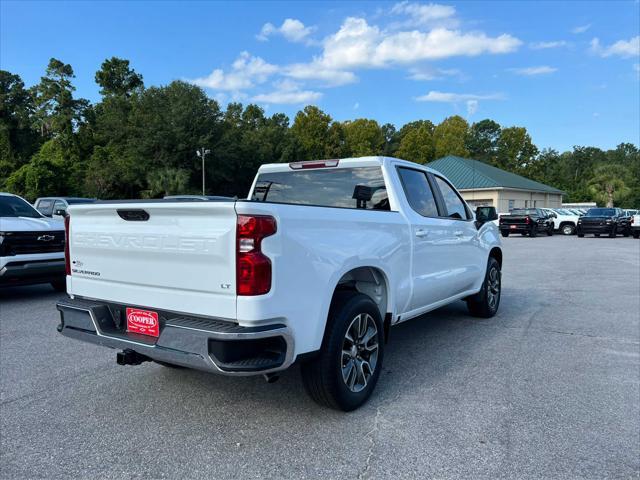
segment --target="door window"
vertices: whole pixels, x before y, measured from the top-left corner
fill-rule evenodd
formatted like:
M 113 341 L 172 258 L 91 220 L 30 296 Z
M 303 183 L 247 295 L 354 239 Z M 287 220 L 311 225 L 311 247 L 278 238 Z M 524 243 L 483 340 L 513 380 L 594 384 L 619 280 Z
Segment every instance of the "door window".
M 57 200 L 56 199 L 53 210 L 54 215 L 57 210 L 62 210 L 66 211 L 66 206 L 63 201 Z
M 51 216 L 53 211 L 53 200 L 47 199 L 43 199 L 38 202 L 37 206 L 37 210 L 41 213 L 46 216 Z
M 464 203 L 456 191 L 445 180 L 438 176 L 434 176 L 438 187 L 442 195 L 447 211 L 445 216 L 456 219 L 468 219 L 469 217 L 467 210 Z
M 427 217 L 438 217 L 437 205 L 425 172 L 418 170 L 407 168 L 398 168 L 398 172 L 401 180 L 406 197 L 412 209 L 421 215 Z

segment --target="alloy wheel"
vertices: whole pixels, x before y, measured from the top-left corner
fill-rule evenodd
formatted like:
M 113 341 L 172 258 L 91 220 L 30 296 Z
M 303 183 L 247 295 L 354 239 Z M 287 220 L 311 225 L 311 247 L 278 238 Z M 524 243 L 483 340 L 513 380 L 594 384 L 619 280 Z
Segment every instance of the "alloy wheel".
M 494 266 L 490 270 L 487 281 L 487 299 L 489 306 L 492 310 L 496 308 L 500 295 L 500 290 L 501 284 L 500 273 L 498 269 Z
M 341 356 L 342 379 L 349 390 L 355 393 L 362 391 L 367 385 L 377 366 L 379 341 L 378 329 L 372 316 L 366 313 L 361 313 L 354 318 L 347 329 L 343 341 Z

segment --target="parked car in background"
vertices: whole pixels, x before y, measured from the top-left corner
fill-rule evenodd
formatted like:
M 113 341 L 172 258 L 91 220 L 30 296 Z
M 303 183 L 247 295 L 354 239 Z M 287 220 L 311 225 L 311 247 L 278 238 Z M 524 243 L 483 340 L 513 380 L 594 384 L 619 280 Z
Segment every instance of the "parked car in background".
M 518 233 L 524 235 L 528 235 L 531 237 L 536 237 L 538 233 L 545 233 L 549 236 L 553 235 L 554 226 L 552 214 L 546 212 L 542 209 L 538 208 L 528 208 L 526 209 L 513 209 L 509 215 L 501 216 L 499 222 L 499 228 L 503 237 L 507 237 L 513 233 Z
M 579 216 L 571 211 L 563 209 L 542 209 L 554 214 L 553 220 L 554 226 L 554 230 L 558 231 L 564 235 L 572 235 L 575 233 Z
M 76 197 L 41 197 L 43 198 L 38 198 L 34 204 L 35 208 L 42 214 L 48 217 L 57 218 L 62 220 L 65 215 L 69 205 L 80 204 L 93 203 L 97 200 L 95 199 Z
M 65 237 L 64 226 L 62 221 L 45 217 L 25 200 L 18 196 L 12 194 L 0 192 L 0 287 L 44 283 L 50 283 L 57 291 L 65 291 L 65 266 L 64 259 Z
M 604 233 L 613 239 L 618 233 L 625 233 L 619 231 L 619 228 L 626 229 L 625 224 L 623 211 L 619 208 L 590 208 L 587 213 L 579 218 L 577 228 L 578 237 L 583 237 L 587 234 L 593 234 L 597 237 Z M 630 235 L 627 231 L 626 236 Z
M 299 361 L 306 390 L 318 404 L 350 411 L 367 401 L 383 368 L 383 356 L 389 327 L 463 298 L 472 316 L 487 317 L 495 315 L 500 300 L 502 254 L 494 207 L 479 207 L 474 214 L 450 182 L 437 172 L 422 165 L 387 157 L 368 157 L 350 159 L 273 164 L 260 166 L 247 200 L 204 202 L 109 202 L 71 206 L 66 225 L 70 233 L 67 280 L 71 298 L 57 303 L 62 318 L 58 329 L 64 336 L 120 350 L 117 363 L 129 366 L 149 361 L 237 376 L 262 374 L 271 381 L 276 373 Z
M 634 215 L 631 216 L 630 225 L 631 233 L 635 239 L 636 239 L 640 238 L 640 211 L 636 210 Z

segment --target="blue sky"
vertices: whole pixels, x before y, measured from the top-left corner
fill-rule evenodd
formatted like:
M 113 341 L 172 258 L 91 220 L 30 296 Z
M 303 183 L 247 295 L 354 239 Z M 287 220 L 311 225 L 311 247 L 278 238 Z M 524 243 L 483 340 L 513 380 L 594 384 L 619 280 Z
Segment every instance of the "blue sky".
M 638 0 L 619 2 L 398 2 L 86 2 L 17 2 L 2 0 L 0 4 L 0 68 L 19 74 L 28 86 L 38 82 L 51 56 L 72 64 L 76 74 L 77 95 L 97 102 L 99 95 L 93 76 L 105 58 L 115 56 L 129 59 L 133 68 L 143 75 L 146 85 L 162 85 L 179 78 L 203 86 L 209 95 L 224 104 L 231 100 L 259 103 L 268 113 L 285 112 L 292 118 L 304 104 L 316 104 L 338 121 L 364 117 L 400 126 L 410 120 L 427 119 L 437 122 L 450 115 L 460 114 L 471 122 L 490 117 L 504 126 L 526 126 L 539 148 L 569 149 L 574 145 L 592 145 L 610 149 L 621 142 L 640 143 L 640 5 Z

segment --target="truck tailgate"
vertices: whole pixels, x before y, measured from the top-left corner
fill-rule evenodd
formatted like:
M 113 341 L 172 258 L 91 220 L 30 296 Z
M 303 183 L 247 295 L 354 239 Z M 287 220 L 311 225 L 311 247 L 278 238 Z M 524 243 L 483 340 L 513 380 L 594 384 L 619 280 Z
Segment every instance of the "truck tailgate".
M 72 274 L 69 278 L 70 294 L 131 305 L 232 319 L 236 316 L 236 291 L 235 248 L 236 222 L 235 201 L 223 202 L 180 202 L 110 203 L 73 206 L 69 208 L 70 218 L 70 254 Z

